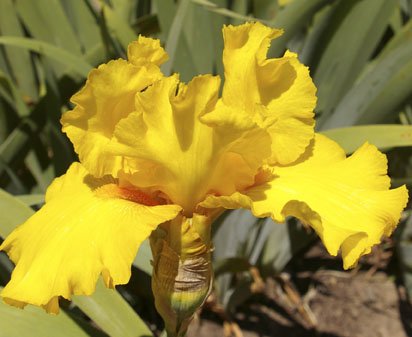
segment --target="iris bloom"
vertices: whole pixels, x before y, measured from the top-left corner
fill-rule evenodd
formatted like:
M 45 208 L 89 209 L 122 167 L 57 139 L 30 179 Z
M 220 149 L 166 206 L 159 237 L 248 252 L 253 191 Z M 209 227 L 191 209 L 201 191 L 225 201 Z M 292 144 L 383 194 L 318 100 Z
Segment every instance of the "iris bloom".
M 11 280 L 0 294 L 7 303 L 20 307 L 28 303 L 44 307 L 49 312 L 58 313 L 58 296 L 70 299 L 73 294 L 91 294 L 100 275 L 108 287 L 128 283 L 132 262 L 142 241 L 150 237 L 154 261 L 152 284 L 158 310 L 165 319 L 169 332 L 177 334 L 184 332 L 194 311 L 202 304 L 210 289 L 212 274 L 210 263 L 210 225 L 222 209 L 248 208 L 258 217 L 270 217 L 281 223 L 288 216 L 295 216 L 316 231 L 332 256 L 341 251 L 345 269 L 354 266 L 361 255 L 369 253 L 372 247 L 394 230 L 409 196 L 405 187 L 390 190 L 386 157 L 367 142 L 348 158 L 338 144 L 314 131 L 315 88 L 307 68 L 298 61 L 296 53 L 286 52 L 282 58 L 267 59 L 266 54 L 271 40 L 281 35 L 280 31 L 255 23 L 223 27 L 224 44 L 223 59 L 225 74 L 222 94 L 219 99 L 220 78 L 201 74 L 187 84 L 179 82 L 179 75 L 163 76 L 158 66 L 168 58 L 157 40 L 141 37 L 128 46 L 128 60 L 113 60 L 91 71 L 85 86 L 71 98 L 76 107 L 62 116 L 63 130 L 73 143 L 80 160 L 52 183 L 47 192 L 45 206 L 8 236 L 1 246 L 16 264 Z

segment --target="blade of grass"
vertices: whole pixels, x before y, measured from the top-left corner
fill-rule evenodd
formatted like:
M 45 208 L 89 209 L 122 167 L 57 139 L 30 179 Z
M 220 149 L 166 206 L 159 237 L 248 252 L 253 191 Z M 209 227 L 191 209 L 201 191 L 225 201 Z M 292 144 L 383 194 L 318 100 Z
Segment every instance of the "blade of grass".
M 6 100 L 9 105 L 15 109 L 19 117 L 25 117 L 29 115 L 29 110 L 26 104 L 23 100 L 22 96 L 18 89 L 11 79 L 5 75 L 1 70 L 0 72 L 0 95 Z
M 184 22 L 183 34 L 187 42 L 188 48 L 196 68 L 196 73 L 213 73 L 214 57 L 214 51 L 211 47 L 213 44 L 211 15 L 212 13 L 205 11 L 200 7 L 190 3 Z
M 62 311 L 59 315 L 53 316 L 45 313 L 43 309 L 36 307 L 28 306 L 23 310 L 12 307 L 0 301 L 1 330 L 0 335 L 6 337 L 41 337 L 53 335 L 53 337 L 90 337 L 87 333 Z
M 321 115 L 318 121 L 318 127 L 329 116 L 340 99 L 353 84 L 364 66 L 373 53 L 381 38 L 388 24 L 389 19 L 395 8 L 396 0 L 348 0 L 338 2 L 334 8 L 332 15 L 322 37 L 317 43 L 318 56 L 313 58 L 314 62 L 311 69 L 318 89 L 318 103 L 317 110 Z
M 275 17 L 271 22 L 272 27 L 281 28 L 284 30 L 283 35 L 272 42 L 269 53 L 271 56 L 276 57 L 280 56 L 284 53 L 288 41 L 300 30 L 309 24 L 315 13 L 324 6 L 334 1 L 332 0 L 314 0 L 310 1 L 304 0 L 296 0 L 279 11 Z
M 90 296 L 77 296 L 73 297 L 73 302 L 84 312 L 104 331 L 110 336 L 115 337 L 152 337 L 153 335 L 146 325 L 121 296 L 118 292 L 107 288 L 104 285 L 100 279 L 96 286 L 95 292 Z
M 387 119 L 393 112 L 397 108 L 412 94 L 412 44 L 404 44 L 397 48 L 391 52 L 378 62 L 374 63 L 356 84 L 342 99 L 337 106 L 335 111 L 322 125 L 323 129 L 347 126 L 357 123 L 364 124 L 375 123 Z
M 72 28 L 67 16 L 62 7 L 60 0 L 16 0 L 16 7 L 19 15 L 28 31 L 33 38 L 50 44 L 60 48 L 74 55 L 81 56 L 81 46 Z M 67 70 L 65 66 L 58 62 L 53 58 L 48 58 L 48 63 L 52 68 L 58 79 L 65 74 Z
M 45 195 L 43 194 L 27 194 L 23 195 L 19 195 L 14 197 L 25 204 L 25 205 L 30 206 L 40 205 L 44 203 L 44 199 Z
M 107 5 L 102 2 L 102 7 L 103 15 L 110 33 L 115 36 L 120 43 L 123 49 L 127 51 L 128 44 L 137 38 L 137 34 L 134 32 L 129 23 L 124 20 L 118 13 L 114 11 Z
M 33 100 L 37 99 L 38 94 L 34 71 L 31 60 L 30 52 L 13 47 L 6 47 L 5 50 L 11 69 L 17 84 L 19 87 L 22 94 L 29 97 Z M 0 30 L 2 35 L 7 35 L 12 36 L 23 37 L 24 33 L 23 29 L 20 25 L 16 11 L 11 0 L 0 1 Z
M 44 178 L 42 169 L 39 161 L 34 151 L 32 149 L 27 155 L 25 159 L 25 163 L 32 175 L 36 181 L 39 187 L 42 192 L 45 192 L 50 182 L 45 179 Z
M 78 1 L 80 0 L 72 1 L 67 1 L 61 0 L 62 6 L 63 6 L 75 33 L 77 38 L 81 42 L 83 54 L 86 54 L 97 45 L 102 43 L 102 41 L 100 33 L 96 15 L 92 10 L 91 7 L 86 4 L 86 1 Z
M 255 17 L 262 19 L 269 20 L 273 20 L 277 13 L 279 8 L 279 5 L 277 1 L 269 0 L 253 0 L 253 12 Z
M 29 217 L 34 214 L 34 211 L 28 206 L 2 189 L 0 189 L 0 236 L 4 238 L 10 234 L 17 226 L 21 224 Z
M 28 119 L 24 119 L 17 128 L 14 129 L 2 144 L 0 144 L 0 154 L 1 162 L 7 166 L 14 166 L 15 163 L 23 161 L 25 157 L 30 149 L 30 141 L 32 134 L 38 131 L 37 125 L 32 121 Z M 0 165 L 0 175 L 2 175 L 5 169 L 4 165 Z
M 149 241 L 145 240 L 140 246 L 137 254 L 134 260 L 133 265 L 143 271 L 149 275 L 152 275 L 152 267 L 151 262 L 152 258 L 152 254 Z
M 4 36 L 0 36 L 0 44 L 10 46 L 14 46 L 30 50 L 32 51 L 51 58 L 66 66 L 68 66 L 76 72 L 84 77 L 86 77 L 92 66 L 83 59 L 83 58 L 69 52 L 61 48 L 45 42 L 33 39 L 27 38 Z
M 187 11 L 189 7 L 190 0 L 181 0 L 178 4 L 177 10 L 169 31 L 166 44 L 166 51 L 169 56 L 169 60 L 162 66 L 162 70 L 166 75 L 170 75 L 171 73 L 175 58 L 179 40 L 181 35 L 183 25 Z
M 339 143 L 344 149 L 347 154 L 352 153 L 364 143 L 368 142 L 375 145 L 381 150 L 386 150 L 395 147 L 403 147 L 412 146 L 412 125 L 392 125 L 377 125 L 357 126 L 333 129 L 321 132 L 325 135 Z
M 253 20 L 263 22 L 261 23 L 269 24 L 267 21 L 250 16 L 246 16 L 235 12 L 226 8 L 220 7 L 214 3 L 210 1 L 204 0 L 190 0 L 195 4 L 203 6 L 205 9 L 220 15 L 244 22 L 245 21 L 249 21 Z

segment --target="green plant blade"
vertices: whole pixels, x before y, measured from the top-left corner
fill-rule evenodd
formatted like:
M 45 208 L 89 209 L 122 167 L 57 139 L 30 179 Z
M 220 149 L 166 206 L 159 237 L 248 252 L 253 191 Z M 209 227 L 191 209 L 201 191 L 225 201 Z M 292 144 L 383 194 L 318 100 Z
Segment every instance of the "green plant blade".
M 18 84 L 22 94 L 28 96 L 32 99 L 37 99 L 38 94 L 34 71 L 31 62 L 31 57 L 29 52 L 15 47 L 7 47 L 5 50 L 11 69 L 15 79 Z M 0 30 L 2 35 L 7 35 L 21 37 L 25 34 L 20 24 L 15 8 L 11 0 L 4 0 L 0 2 Z
M 17 87 L 10 78 L 6 75 L 0 70 L 0 95 L 6 100 L 8 104 L 14 108 L 17 113 L 19 117 L 25 117 L 29 115 L 29 110 L 20 93 Z
M 331 2 L 330 0 L 314 0 L 310 1 L 304 0 L 296 0 L 277 13 L 276 17 L 272 20 L 271 25 L 276 28 L 282 28 L 284 31 L 283 35 L 275 40 L 271 43 L 270 54 L 272 56 L 281 56 L 285 50 L 287 42 L 301 29 L 307 25 L 315 13 L 322 7 Z
M 43 309 L 32 306 L 28 306 L 23 310 L 9 306 L 0 301 L 0 323 L 1 321 L 0 337 L 43 337 L 47 336 L 60 337 L 87 337 L 91 336 L 83 330 L 71 319 L 63 312 L 55 316 L 46 314 Z
M 102 44 L 102 41 L 100 33 L 98 24 L 95 16 L 90 7 L 86 3 L 86 1 L 74 0 L 76 1 L 61 1 L 67 15 L 72 25 L 77 38 L 81 43 L 84 54 L 88 53 L 92 49 L 97 45 Z
M 47 56 L 67 66 L 71 69 L 84 77 L 86 77 L 92 66 L 85 61 L 82 58 L 63 49 L 42 41 L 37 40 L 28 38 L 24 38 L 5 36 L 0 36 L 0 44 L 10 46 L 14 46 L 24 48 L 36 52 L 42 55 Z
M 222 259 L 218 260 L 213 261 L 213 268 L 215 277 L 217 277 L 224 273 L 234 273 L 248 271 L 251 267 L 252 266 L 248 260 L 247 258 L 241 257 L 231 257 Z
M 215 59 L 214 48 L 212 48 L 214 41 L 212 35 L 214 31 L 212 26 L 211 15 L 215 15 L 212 12 L 206 11 L 201 7 L 190 3 L 189 7 L 187 10 L 182 33 L 187 42 L 189 51 L 192 56 L 194 64 L 196 68 L 196 73 L 200 74 L 213 73 L 214 57 Z
M 347 154 L 352 153 L 364 143 L 367 142 L 373 144 L 382 150 L 394 147 L 399 147 L 412 146 L 412 126 L 408 125 L 369 125 L 365 126 L 357 126 L 333 129 L 321 132 L 325 135 L 334 140 L 342 146 Z
M 151 262 L 152 258 L 152 254 L 149 241 L 145 240 L 146 241 L 143 241 L 139 248 L 138 252 L 134 260 L 133 265 L 137 268 L 143 271 L 149 275 L 152 275 L 152 267 Z
M 90 296 L 77 296 L 73 297 L 73 302 L 97 324 L 104 331 L 111 337 L 152 337 L 153 335 L 146 325 L 121 296 L 118 292 L 106 288 L 100 279 L 96 286 L 95 292 Z
M 238 23 L 241 22 L 253 20 L 262 21 L 260 22 L 264 22 L 266 21 L 262 20 L 241 14 L 223 7 L 219 7 L 216 3 L 206 0 L 190 0 L 194 3 L 202 6 L 206 9 L 217 14 L 228 17 L 235 20 L 238 20 Z M 235 7 L 236 5 L 238 3 L 235 3 Z
M 110 33 L 116 37 L 125 51 L 127 49 L 128 44 L 137 38 L 137 34 L 133 30 L 129 24 L 116 12 L 112 10 L 109 6 L 102 3 L 102 7 L 107 26 L 109 29 Z
M 279 8 L 279 5 L 277 1 L 269 0 L 253 0 L 253 13 L 255 17 L 260 18 L 266 20 L 273 20 L 277 13 Z
M 60 48 L 74 55 L 81 56 L 81 45 L 76 36 L 60 1 L 58 0 L 38 0 L 34 1 L 28 0 L 16 0 L 15 5 L 19 15 L 30 36 L 37 40 L 45 42 Z M 65 66 L 51 58 L 47 57 L 47 61 L 43 64 L 53 69 L 53 73 L 59 78 L 64 75 L 67 70 Z
M 398 47 L 402 46 L 403 45 L 412 44 L 412 20 L 409 20 L 399 31 L 398 33 L 394 35 L 391 39 L 386 45 L 379 55 L 378 54 L 377 60 L 383 59 L 386 56 L 392 51 Z
M 4 238 L 17 226 L 23 223 L 27 218 L 31 216 L 34 212 L 31 208 L 24 203 L 3 190 L 0 188 L 0 236 Z
M 319 120 L 323 121 L 333 110 L 340 98 L 344 95 L 354 82 L 377 46 L 388 24 L 391 15 L 395 8 L 396 0 L 347 0 L 338 2 L 333 10 L 321 39 L 317 40 L 317 56 L 313 57 L 312 72 L 314 71 L 314 81 L 318 89 L 318 103 L 317 110 L 321 115 Z
M 25 204 L 25 205 L 30 206 L 39 205 L 44 203 L 44 199 L 45 195 L 43 194 L 27 194 L 23 195 L 19 195 L 15 197 L 17 199 Z
M 16 5 L 18 12 L 29 31 L 34 38 L 44 41 L 59 47 L 73 54 L 80 56 L 81 52 L 80 44 L 74 32 L 66 14 L 59 0 L 38 0 L 34 1 L 28 0 L 17 0 Z
M 166 45 L 166 51 L 169 55 L 169 59 L 162 67 L 163 72 L 167 75 L 171 73 L 175 58 L 179 40 L 181 36 L 182 29 L 184 22 L 184 20 L 190 4 L 190 0 L 181 0 L 178 4 L 178 6 L 168 34 Z
M 378 62 L 374 63 L 350 91 L 341 100 L 333 114 L 325 122 L 322 126 L 323 129 L 353 125 L 354 123 L 365 124 L 374 123 L 383 121 L 393 113 L 412 93 L 412 43 L 402 45 L 395 49 Z

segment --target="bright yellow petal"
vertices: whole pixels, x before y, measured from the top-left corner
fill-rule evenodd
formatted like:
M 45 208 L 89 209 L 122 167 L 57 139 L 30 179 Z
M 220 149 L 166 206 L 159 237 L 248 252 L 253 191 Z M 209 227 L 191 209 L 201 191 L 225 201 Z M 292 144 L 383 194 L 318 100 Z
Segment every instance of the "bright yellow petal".
M 273 177 L 266 183 L 252 188 L 242 194 L 237 193 L 230 197 L 221 198 L 211 197 L 201 205 L 207 207 L 215 207 L 220 206 L 228 208 L 244 207 L 251 208 L 256 216 L 271 216 L 278 221 L 284 221 L 285 216 L 295 216 L 314 228 L 331 254 L 335 256 L 341 247 L 345 269 L 354 266 L 361 255 L 369 253 L 372 246 L 380 242 L 382 236 L 389 236 L 398 223 L 401 212 L 406 205 L 408 193 L 405 187 L 389 190 L 390 181 L 386 174 L 387 168 L 386 157 L 372 145 L 366 143 L 347 159 L 343 151 L 336 143 L 321 135 L 316 135 L 314 142 L 301 159 L 293 165 L 273 168 Z
M 91 173 L 100 177 L 106 174 L 110 174 L 117 177 L 118 171 L 123 168 L 122 158 L 111 155 L 106 152 L 106 146 L 113 136 L 114 129 L 119 120 L 129 115 L 134 109 L 135 95 L 163 76 L 157 65 L 167 58 L 165 51 L 161 48 L 158 40 L 140 37 L 137 41 L 130 44 L 128 53 L 130 61 L 120 59 L 111 61 L 91 71 L 84 87 L 70 99 L 76 106 L 73 110 L 66 112 L 61 119 L 63 130 L 68 136 L 72 142 L 80 160 Z
M 271 164 L 279 163 L 283 165 L 291 163 L 299 157 L 308 145 L 314 134 L 314 118 L 313 110 L 316 104 L 316 89 L 310 77 L 308 69 L 298 61 L 296 54 L 287 51 L 283 58 L 273 59 L 267 59 L 266 54 L 271 40 L 280 36 L 282 31 L 267 27 L 257 22 L 236 26 L 225 26 L 223 32 L 225 45 L 223 55 L 223 61 L 225 69 L 225 81 L 223 89 L 222 99 L 224 104 L 237 110 L 238 117 L 247 120 L 261 120 L 261 127 L 267 129 L 272 139 L 272 154 L 269 160 Z
M 131 113 L 128 117 L 119 122 L 115 132 L 117 142 L 113 142 L 111 149 L 113 153 L 124 156 L 128 167 L 133 168 L 130 172 L 132 183 L 137 186 L 161 191 L 169 197 L 173 203 L 181 205 L 189 215 L 194 209 L 196 204 L 204 198 L 207 193 L 230 194 L 253 184 L 255 175 L 264 158 L 270 155 L 270 139 L 266 132 L 258 127 L 245 129 L 229 123 L 222 125 L 205 123 L 202 118 L 215 109 L 219 87 L 219 78 L 206 75 L 196 77 L 187 85 L 179 83 L 176 76 L 163 79 L 136 96 L 136 112 Z
M 180 212 L 180 207 L 173 205 L 145 206 L 136 202 L 141 199 L 139 194 L 132 191 L 118 188 L 113 179 L 95 179 L 78 163 L 74 163 L 65 175 L 55 180 L 48 190 L 46 204 L 35 214 L 10 234 L 0 247 L 5 250 L 16 265 L 11 280 L 0 294 L 6 302 L 21 307 L 28 303 L 44 307 L 49 312 L 58 313 L 58 295 L 70 299 L 73 294 L 89 295 L 94 291 L 96 282 L 100 273 L 108 287 L 127 283 L 130 277 L 131 265 L 139 246 L 160 223 L 173 219 Z
M 137 41 L 130 43 L 128 47 L 128 61 L 137 66 L 142 66 L 151 63 L 159 66 L 167 60 L 168 56 L 164 49 L 160 45 L 160 40 L 156 39 L 148 38 L 143 36 L 139 36 Z

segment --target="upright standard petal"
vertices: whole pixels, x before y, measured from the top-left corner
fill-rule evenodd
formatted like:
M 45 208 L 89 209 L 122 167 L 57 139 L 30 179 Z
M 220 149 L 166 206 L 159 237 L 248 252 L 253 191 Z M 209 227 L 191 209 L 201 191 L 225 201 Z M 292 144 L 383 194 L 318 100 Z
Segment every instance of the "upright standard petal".
M 261 120 L 261 128 L 266 128 L 272 139 L 272 154 L 269 160 L 270 164 L 288 164 L 296 160 L 304 151 L 313 137 L 314 131 L 314 118 L 313 110 L 316 104 L 316 89 L 310 77 L 308 68 L 301 64 L 294 53 L 288 52 L 281 58 L 267 60 L 266 55 L 271 40 L 280 36 L 282 32 L 265 26 L 258 23 L 248 23 L 238 26 L 227 26 L 223 28 L 224 43 L 223 60 L 225 72 L 225 81 L 223 89 L 222 100 L 224 104 L 234 109 L 246 120 Z
M 156 39 L 148 38 L 140 35 L 137 40 L 129 44 L 128 49 L 128 61 L 137 66 L 145 66 L 152 64 L 159 66 L 169 59 L 167 54 L 160 44 L 160 40 Z
M 254 214 L 259 217 L 270 216 L 278 221 L 284 221 L 286 216 L 295 216 L 314 229 L 323 241 L 330 254 L 336 255 L 341 248 L 345 268 L 353 267 L 361 255 L 369 253 L 372 246 L 380 242 L 382 237 L 390 235 L 398 223 L 401 213 L 408 200 L 408 193 L 405 186 L 389 190 L 390 180 L 386 174 L 387 168 L 386 157 L 372 145 L 366 143 L 347 159 L 344 151 L 333 141 L 321 135 L 316 135 L 315 139 L 302 157 L 295 163 L 285 167 L 277 166 L 273 168 L 271 177 L 267 182 L 249 189 L 242 194 L 238 192 L 230 197 L 209 197 L 202 205 L 206 207 L 216 207 L 220 206 L 228 208 L 244 207 L 251 208 Z
M 101 273 L 107 287 L 127 283 L 130 277 L 131 265 L 139 246 L 160 223 L 173 219 L 180 211 L 180 207 L 175 205 L 146 206 L 148 200 L 141 191 L 119 188 L 111 178 L 94 179 L 80 163 L 74 163 L 64 176 L 56 179 L 47 191 L 46 204 L 35 214 L 10 234 L 0 247 L 1 250 L 5 250 L 16 265 L 11 280 L 0 294 L 7 303 L 21 307 L 32 304 L 45 307 L 48 312 L 58 313 L 58 295 L 70 299 L 73 294 L 90 295 L 94 290 L 96 282 Z
M 130 172 L 132 185 L 161 191 L 169 197 L 173 203 L 181 205 L 188 216 L 192 213 L 197 205 L 208 193 L 229 194 L 253 184 L 255 175 L 264 158 L 270 156 L 270 140 L 265 131 L 258 128 L 249 131 L 235 126 L 224 128 L 202 122 L 202 118 L 215 109 L 219 85 L 219 78 L 208 75 L 195 77 L 188 85 L 179 82 L 177 76 L 162 79 L 146 90 L 136 96 L 136 110 L 118 124 L 115 131 L 116 141 L 112 143 L 111 151 L 126 158 L 127 166 L 133 168 Z
M 91 71 L 85 85 L 71 100 L 76 105 L 74 109 L 65 113 L 61 120 L 63 130 L 68 136 L 74 145 L 75 150 L 79 156 L 80 160 L 93 175 L 101 177 L 107 173 L 117 177 L 118 172 L 123 166 L 122 158 L 108 154 L 105 147 L 112 138 L 115 125 L 122 119 L 129 115 L 134 109 L 135 95 L 163 76 L 158 66 L 167 59 L 167 55 L 160 45 L 160 41 L 152 39 L 140 37 L 137 41 L 130 43 L 128 53 L 129 61 L 121 59 L 111 61 Z

